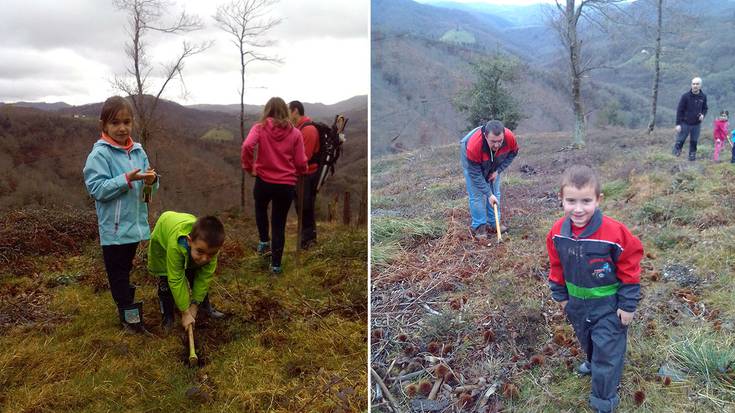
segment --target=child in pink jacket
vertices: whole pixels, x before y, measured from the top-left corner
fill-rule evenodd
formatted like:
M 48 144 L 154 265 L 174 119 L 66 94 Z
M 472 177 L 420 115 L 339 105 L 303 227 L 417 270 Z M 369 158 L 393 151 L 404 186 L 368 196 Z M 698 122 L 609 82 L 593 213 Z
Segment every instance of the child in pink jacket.
M 719 162 L 719 153 L 724 145 L 725 140 L 728 140 L 728 128 L 729 130 L 728 120 L 729 112 L 725 110 L 722 110 L 718 118 L 714 122 L 713 130 L 714 144 L 714 153 L 713 158 L 715 162 Z M 732 145 L 732 142 L 729 143 Z
M 252 127 L 242 147 L 241 158 L 243 170 L 256 177 L 253 193 L 254 193 L 256 222 L 259 234 L 258 252 L 264 255 L 270 247 L 271 253 L 271 273 L 278 274 L 282 273 L 281 262 L 285 240 L 285 229 L 288 212 L 295 194 L 297 176 L 305 174 L 307 170 L 307 162 L 302 134 L 298 129 L 292 126 L 289 120 L 290 113 L 284 100 L 278 97 L 273 97 L 266 103 L 261 120 Z M 272 233 L 272 245 L 270 245 L 268 214 L 268 206 L 272 201 L 272 207 L 270 224 Z M 254 157 L 257 145 L 257 158 Z

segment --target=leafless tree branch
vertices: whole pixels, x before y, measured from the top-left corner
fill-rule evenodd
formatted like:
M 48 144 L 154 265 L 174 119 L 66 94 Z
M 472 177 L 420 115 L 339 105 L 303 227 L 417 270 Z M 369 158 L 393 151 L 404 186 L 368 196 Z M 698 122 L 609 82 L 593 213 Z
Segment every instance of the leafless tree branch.
M 182 52 L 170 63 L 162 65 L 161 77 L 163 81 L 152 100 L 145 98 L 152 86 L 149 81 L 157 74 L 147 55 L 148 44 L 144 39 L 149 30 L 167 34 L 181 34 L 201 29 L 203 25 L 199 17 L 190 15 L 183 11 L 170 23 L 163 22 L 164 12 L 173 6 L 171 2 L 164 0 L 113 0 L 113 4 L 120 10 L 127 14 L 127 32 L 129 40 L 124 49 L 126 55 L 129 59 L 129 64 L 125 70 L 127 77 L 116 76 L 112 83 L 115 88 L 132 97 L 132 102 L 137 115 L 136 131 L 144 146 L 148 143 L 155 126 L 155 111 L 161 96 L 171 81 L 176 77 L 183 83 L 183 74 L 184 60 L 211 47 L 211 42 L 193 44 L 183 41 Z
M 276 43 L 265 36 L 274 27 L 280 23 L 281 19 L 270 16 L 272 7 L 279 0 L 232 0 L 231 2 L 219 6 L 214 18 L 220 28 L 232 36 L 230 40 L 237 48 L 239 56 L 241 81 L 239 93 L 240 97 L 240 130 L 241 140 L 245 140 L 244 117 L 244 103 L 246 68 L 250 63 L 258 61 L 276 63 L 281 63 L 282 59 L 276 56 L 270 56 L 262 50 Z M 243 171 L 241 178 L 241 208 L 244 207 L 245 192 Z

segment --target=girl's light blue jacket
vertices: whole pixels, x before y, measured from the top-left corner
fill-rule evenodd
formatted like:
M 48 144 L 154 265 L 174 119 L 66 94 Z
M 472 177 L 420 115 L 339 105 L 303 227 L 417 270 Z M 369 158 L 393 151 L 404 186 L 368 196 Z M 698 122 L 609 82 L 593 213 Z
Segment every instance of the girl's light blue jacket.
M 132 188 L 128 185 L 125 174 L 137 168 L 144 172 L 149 166 L 148 157 L 140 144 L 135 142 L 129 152 L 124 149 L 114 146 L 100 139 L 94 145 L 92 150 L 88 156 L 83 171 L 86 187 L 89 193 L 95 200 L 100 240 L 101 245 L 117 245 L 137 242 L 150 239 L 150 229 L 147 218 L 148 214 L 147 204 L 142 201 L 142 192 L 144 184 L 142 180 L 129 182 Z M 157 179 L 153 186 L 153 191 L 157 190 L 159 183 Z

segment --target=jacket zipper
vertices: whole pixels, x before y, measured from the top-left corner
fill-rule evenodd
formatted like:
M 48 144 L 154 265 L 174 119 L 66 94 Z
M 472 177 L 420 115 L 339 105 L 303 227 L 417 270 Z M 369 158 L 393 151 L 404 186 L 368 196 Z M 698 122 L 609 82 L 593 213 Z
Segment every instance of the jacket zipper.
M 118 199 L 116 202 L 115 214 L 114 223 L 114 234 L 116 235 L 118 231 L 119 227 L 120 218 L 121 204 L 121 199 Z
M 140 202 L 136 193 L 133 191 L 136 206 L 136 210 L 135 221 L 136 228 L 139 234 L 139 239 L 143 239 L 143 236 L 138 217 L 139 217 Z M 133 163 L 131 153 L 133 149 L 131 147 L 131 149 L 128 153 L 129 161 L 132 169 L 135 169 L 135 165 Z M 133 184 L 134 189 L 135 188 L 135 184 Z

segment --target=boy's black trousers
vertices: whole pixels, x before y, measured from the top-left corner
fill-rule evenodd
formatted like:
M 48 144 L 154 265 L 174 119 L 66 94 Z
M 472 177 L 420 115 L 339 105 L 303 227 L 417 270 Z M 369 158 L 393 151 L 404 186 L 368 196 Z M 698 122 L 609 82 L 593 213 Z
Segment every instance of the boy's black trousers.
M 163 315 L 173 317 L 175 306 L 175 301 L 168 285 L 168 276 L 160 276 L 157 291 L 159 299 L 160 310 Z M 190 268 L 185 270 L 185 275 L 191 289 L 194 285 L 194 280 L 197 268 Z M 199 305 L 200 310 L 209 308 L 208 293 Z
M 583 350 L 587 355 L 591 370 L 591 386 L 590 405 L 597 410 L 604 412 L 610 412 L 618 405 L 619 401 L 617 390 L 622 374 L 627 342 L 627 327 L 623 325 L 617 314 L 617 299 L 615 295 L 600 298 L 582 299 L 571 297 L 565 308 L 566 315 L 572 325 Z
M 106 245 L 102 246 L 103 258 L 112 296 L 118 308 L 127 307 L 133 303 L 132 289 L 129 280 L 133 262 L 139 242 L 117 245 Z
M 255 210 L 256 222 L 259 234 L 259 238 L 261 242 L 267 242 L 271 237 L 272 265 L 280 267 L 284 248 L 285 238 L 285 230 L 287 217 L 295 192 L 295 185 L 277 184 L 267 183 L 257 176 L 253 191 L 255 203 Z M 269 238 L 268 205 L 272 203 L 270 225 L 272 234 Z

